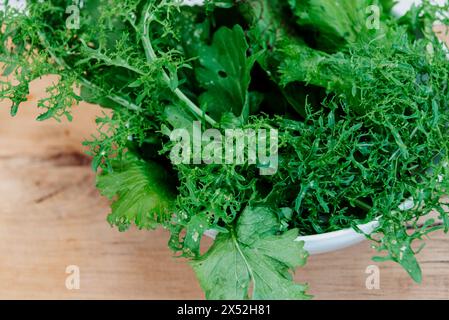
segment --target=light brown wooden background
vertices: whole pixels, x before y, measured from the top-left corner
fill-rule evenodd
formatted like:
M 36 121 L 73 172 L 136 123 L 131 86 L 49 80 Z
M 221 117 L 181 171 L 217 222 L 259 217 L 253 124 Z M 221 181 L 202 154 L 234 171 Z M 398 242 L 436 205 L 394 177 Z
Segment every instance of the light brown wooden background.
M 101 113 L 98 107 L 82 103 L 74 109 L 74 121 L 70 124 L 51 121 L 40 123 L 34 120 L 38 113 L 35 106 L 38 98 L 45 94 L 45 88 L 54 78 L 48 77 L 34 83 L 27 103 L 20 110 L 17 117 L 10 118 L 8 101 L 0 103 L 0 299 L 85 299 L 202 299 L 203 295 L 192 271 L 185 261 L 174 257 L 167 247 L 168 233 L 162 230 L 150 232 L 133 230 L 123 233 L 111 228 L 105 220 L 108 210 L 108 202 L 100 196 L 95 187 L 95 176 L 90 167 L 90 159 L 84 155 L 81 142 L 95 131 L 94 116 Z M 422 285 L 415 284 L 400 267 L 392 263 L 375 264 L 370 259 L 374 253 L 368 242 L 342 251 L 311 257 L 305 268 L 297 270 L 296 279 L 310 284 L 310 292 L 318 299 L 449 299 L 449 236 L 436 232 L 419 257 L 423 270 L 424 278 Z M 379 265 L 381 273 L 381 288 L 377 290 L 367 290 L 365 285 L 366 277 L 365 270 L 370 265 Z M 65 286 L 66 268 L 70 265 L 80 266 L 81 286 L 79 290 L 67 290 Z

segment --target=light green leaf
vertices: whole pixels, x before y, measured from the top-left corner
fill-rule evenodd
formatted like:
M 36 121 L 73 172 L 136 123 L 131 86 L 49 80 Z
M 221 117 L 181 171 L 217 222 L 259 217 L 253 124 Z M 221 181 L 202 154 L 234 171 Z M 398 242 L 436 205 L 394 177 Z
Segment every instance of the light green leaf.
M 351 66 L 348 60 L 340 53 L 331 55 L 321 51 L 313 49 L 304 44 L 293 44 L 283 43 L 281 50 L 283 61 L 279 67 L 281 84 L 284 86 L 295 81 L 302 82 L 325 88 L 328 90 L 335 90 L 341 92 L 346 92 L 351 90 L 353 86 L 352 73 Z
M 239 234 L 237 234 L 239 241 L 248 245 L 253 244 L 256 240 L 261 238 L 261 237 L 275 234 L 279 228 L 279 223 L 277 219 L 271 218 L 267 218 L 267 214 L 272 217 L 275 217 L 274 213 L 268 208 L 263 207 L 259 207 L 253 208 L 247 207 L 242 214 L 241 218 L 238 221 L 237 229 Z
M 102 194 L 110 199 L 114 199 L 112 206 L 112 213 L 108 216 L 108 220 L 112 225 L 116 225 L 121 232 L 128 229 L 131 223 L 135 223 L 138 228 L 145 229 L 151 229 L 155 227 L 160 223 L 170 221 L 173 196 L 168 176 L 164 168 L 153 162 L 145 162 L 133 157 L 129 156 L 130 159 L 114 163 L 113 172 L 104 172 L 97 177 L 97 186 L 101 191 Z
M 319 32 L 322 39 L 322 43 L 326 43 L 326 46 L 333 45 L 341 45 L 345 42 L 353 43 L 363 34 L 368 32 L 366 25 L 367 18 L 366 9 L 374 2 L 367 0 L 335 0 L 331 1 L 327 0 L 289 0 L 289 3 L 294 13 L 297 17 L 297 23 L 301 26 L 311 28 Z
M 198 259 L 193 261 L 192 265 L 203 289 L 208 299 L 307 299 L 311 297 L 305 293 L 307 286 L 293 282 L 290 270 L 305 264 L 307 257 L 307 253 L 303 248 L 303 242 L 295 241 L 299 231 L 293 229 L 281 235 L 276 235 L 279 225 L 275 213 L 270 209 L 262 207 L 248 208 L 243 212 L 234 231 L 228 234 L 220 234 L 213 245 L 205 255 Z M 252 285 L 252 294 L 250 298 L 249 290 Z
M 407 227 L 405 225 L 397 226 L 392 225 L 392 222 L 384 222 L 384 228 L 389 228 L 389 232 L 384 234 L 384 236 L 381 240 L 381 246 L 377 248 L 378 252 L 382 249 L 388 251 L 388 255 L 384 257 L 375 257 L 374 261 L 386 261 L 390 260 L 399 263 L 407 272 L 414 281 L 421 284 L 422 278 L 422 271 L 416 257 L 419 250 L 416 251 L 412 249 L 412 244 L 415 238 L 423 236 L 422 235 L 420 230 L 415 231 L 415 234 L 409 235 Z

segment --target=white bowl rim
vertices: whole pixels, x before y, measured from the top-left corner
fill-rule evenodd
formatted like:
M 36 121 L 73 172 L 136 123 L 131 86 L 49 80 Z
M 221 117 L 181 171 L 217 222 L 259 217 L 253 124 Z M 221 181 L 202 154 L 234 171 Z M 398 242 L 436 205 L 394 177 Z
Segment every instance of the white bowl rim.
M 328 240 L 334 238 L 338 238 L 347 236 L 355 234 L 358 234 L 366 236 L 371 234 L 374 229 L 379 225 L 378 218 L 374 219 L 374 220 L 364 224 L 357 225 L 357 228 L 363 232 L 361 233 L 351 227 L 319 234 L 305 235 L 298 236 L 294 241 L 313 241 Z M 205 230 L 204 234 L 209 237 L 214 239 L 220 232 L 214 229 L 210 229 L 206 231 Z
M 318 234 L 299 236 L 294 241 L 304 241 L 306 250 L 308 250 L 310 254 L 319 254 L 339 250 L 356 244 L 366 239 L 366 237 L 372 234 L 379 225 L 380 216 L 367 223 L 357 225 L 358 230 L 352 227 L 334 231 Z M 398 211 L 405 211 L 409 210 L 415 206 L 414 198 L 408 198 L 398 206 Z M 204 231 L 204 235 L 214 239 L 219 232 L 213 229 Z M 337 242 L 342 242 L 334 245 L 328 245 L 334 240 Z M 319 245 L 320 241 L 324 244 Z
M 296 241 L 307 241 L 314 240 L 312 241 L 328 240 L 334 238 L 345 237 L 345 236 L 354 234 L 354 232 L 361 235 L 370 235 L 375 228 L 379 225 L 378 218 L 374 219 L 374 220 L 364 224 L 357 225 L 357 228 L 361 230 L 363 233 L 358 232 L 355 228 L 346 228 L 334 231 L 318 234 L 299 236 L 296 239 Z

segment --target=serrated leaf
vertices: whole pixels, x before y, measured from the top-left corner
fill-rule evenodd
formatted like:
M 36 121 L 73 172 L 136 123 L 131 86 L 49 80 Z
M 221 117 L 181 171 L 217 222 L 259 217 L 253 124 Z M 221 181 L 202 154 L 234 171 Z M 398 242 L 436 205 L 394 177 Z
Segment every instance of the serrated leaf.
M 388 255 L 385 257 L 374 257 L 375 261 L 383 261 L 390 260 L 399 263 L 407 272 L 414 281 L 421 284 L 422 278 L 422 271 L 416 258 L 416 254 L 417 252 L 412 249 L 413 236 L 408 235 L 406 226 L 396 226 L 395 232 L 385 233 L 381 241 L 384 247 L 380 248 L 388 250 Z M 415 231 L 419 233 L 421 231 Z M 390 222 L 388 222 L 391 226 Z
M 422 271 L 418 262 L 416 258 L 415 253 L 408 245 L 403 252 L 398 262 L 400 263 L 400 264 L 407 272 L 412 278 L 415 282 L 420 283 L 422 282 Z
M 220 234 L 216 239 L 213 245 L 205 255 L 198 259 L 193 261 L 192 265 L 203 289 L 208 299 L 307 299 L 311 297 L 305 293 L 307 286 L 293 282 L 290 271 L 297 267 L 306 264 L 307 254 L 303 247 L 303 242 L 294 241 L 299 233 L 295 228 L 281 235 L 275 233 L 280 228 L 275 213 L 270 209 L 262 207 L 252 208 L 248 208 L 243 212 L 234 231 L 228 234 Z M 250 296 L 249 290 L 252 285 L 252 295 Z
M 238 221 L 238 227 L 237 225 L 238 234 L 238 238 L 240 242 L 250 245 L 255 241 L 261 237 L 275 234 L 279 228 L 279 222 L 275 219 L 267 219 L 266 215 L 274 217 L 275 213 L 268 208 L 262 207 L 257 207 L 252 209 L 249 207 L 247 207 Z M 250 214 L 246 213 L 251 210 Z
M 162 223 L 169 221 L 171 217 L 173 196 L 169 177 L 164 168 L 154 162 L 149 161 L 145 162 L 131 156 L 127 159 L 122 161 L 118 161 L 113 164 L 113 171 L 100 174 L 97 179 L 97 186 L 103 195 L 115 201 L 111 204 L 112 211 L 108 217 L 108 221 L 113 225 L 118 227 L 120 231 L 126 230 L 133 222 L 138 228 L 145 229 L 151 229 Z
M 311 28 L 319 32 L 319 36 L 322 38 L 321 43 L 325 43 L 328 46 L 342 45 L 342 41 L 351 42 L 356 42 L 362 31 L 367 32 L 366 25 L 367 18 L 366 11 L 372 1 L 364 0 L 335 0 L 331 1 L 325 0 L 289 0 L 289 3 L 294 13 L 298 17 L 297 21 L 298 25 Z
M 294 44 L 288 43 L 283 43 L 280 50 L 282 54 L 283 60 L 279 68 L 280 74 L 280 81 L 283 86 L 295 82 L 302 82 L 325 88 L 330 91 L 335 90 L 346 92 L 350 92 L 353 88 L 352 73 L 349 62 L 343 55 L 339 53 L 331 55 L 321 51 L 310 48 L 304 43 L 298 43 Z
M 200 103 L 203 109 L 214 118 L 219 121 L 226 112 L 232 111 L 235 116 L 240 116 L 245 107 L 248 103 L 248 91 L 250 80 L 250 73 L 257 56 L 247 57 L 248 46 L 243 29 L 238 24 L 231 29 L 224 27 L 220 28 L 214 35 L 211 46 L 201 46 L 199 50 L 199 59 L 201 67 L 196 69 L 196 76 L 202 87 L 207 91 L 200 96 Z

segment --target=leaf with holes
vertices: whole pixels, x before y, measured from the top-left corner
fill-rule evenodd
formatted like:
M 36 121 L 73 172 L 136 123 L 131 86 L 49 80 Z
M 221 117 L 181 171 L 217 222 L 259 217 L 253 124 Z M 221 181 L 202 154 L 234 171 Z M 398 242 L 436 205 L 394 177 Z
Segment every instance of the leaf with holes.
M 240 116 L 245 108 L 249 108 L 248 103 L 248 91 L 250 80 L 250 73 L 258 54 L 247 57 L 248 46 L 243 29 L 238 24 L 232 29 L 223 26 L 214 34 L 213 41 L 211 46 L 201 46 L 199 50 L 199 59 L 201 67 L 196 69 L 196 76 L 200 84 L 206 91 L 200 97 L 200 101 L 202 108 L 216 120 L 220 120 L 222 116 L 230 111 L 236 116 Z

